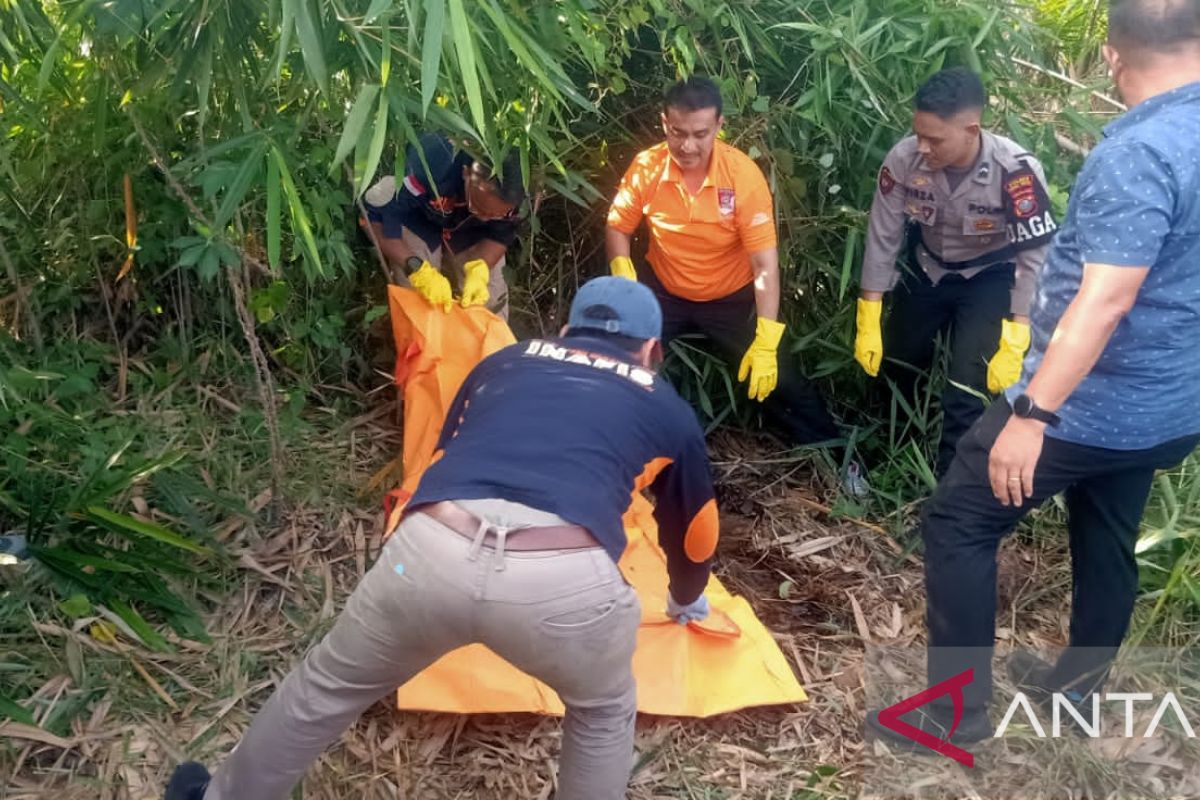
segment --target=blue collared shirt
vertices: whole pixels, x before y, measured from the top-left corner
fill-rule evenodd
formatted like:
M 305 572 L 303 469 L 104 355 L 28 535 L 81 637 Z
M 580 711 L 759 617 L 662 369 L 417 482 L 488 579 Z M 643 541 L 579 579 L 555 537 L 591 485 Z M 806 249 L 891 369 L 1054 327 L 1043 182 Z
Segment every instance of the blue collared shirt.
M 1130 313 L 1122 319 L 1095 366 L 1058 410 L 1063 422 L 1046 433 L 1061 440 L 1116 450 L 1144 449 L 1200 431 L 1200 85 L 1198 81 L 1149 99 L 1106 127 L 1104 140 L 1088 155 L 1073 191 L 1066 216 L 1047 257 L 1031 316 L 1032 340 L 1020 382 L 1007 391 L 1010 401 L 1024 391 L 1040 364 L 1061 317 L 1080 288 L 1085 263 L 1151 268 Z

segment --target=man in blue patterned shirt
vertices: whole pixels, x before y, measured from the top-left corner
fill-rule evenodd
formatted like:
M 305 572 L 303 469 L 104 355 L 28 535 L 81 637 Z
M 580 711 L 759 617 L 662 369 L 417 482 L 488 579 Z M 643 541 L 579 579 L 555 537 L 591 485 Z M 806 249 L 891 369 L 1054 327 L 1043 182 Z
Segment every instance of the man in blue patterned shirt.
M 996 553 L 999 541 L 1046 498 L 1065 492 L 1074 581 L 1069 646 L 1053 666 L 1023 652 L 1009 659 L 1009 672 L 1020 689 L 1037 698 L 1061 691 L 1089 709 L 1125 634 L 1136 598 L 1138 576 L 1134 547 L 1155 471 L 1179 464 L 1200 440 L 1200 0 L 1111 0 L 1106 57 L 1114 82 L 1131 111 L 1107 127 L 1104 140 L 1089 154 L 1073 191 L 1066 218 L 1047 256 L 1032 314 L 1032 343 L 1021 378 L 960 441 L 954 462 L 926 508 L 921 527 L 925 546 L 930 686 L 974 668 L 974 680 L 963 690 L 961 709 L 953 709 L 948 695 L 924 707 L 921 728 L 962 745 L 991 735 L 987 714 L 996 610 Z M 867 723 L 887 739 L 897 736 L 872 714 Z

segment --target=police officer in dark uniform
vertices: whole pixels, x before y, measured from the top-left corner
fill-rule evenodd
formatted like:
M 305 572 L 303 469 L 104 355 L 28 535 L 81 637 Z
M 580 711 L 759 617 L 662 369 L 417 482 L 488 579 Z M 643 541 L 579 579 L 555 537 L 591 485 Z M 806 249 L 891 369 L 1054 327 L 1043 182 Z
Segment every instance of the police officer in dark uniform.
M 939 476 L 948 468 L 958 439 L 982 413 L 986 402 L 973 393 L 998 392 L 1019 379 L 1022 358 L 1029 345 L 1029 312 L 1039 272 L 1056 224 L 1051 214 L 1041 164 L 1012 140 L 980 129 L 987 98 L 980 76 L 962 67 L 937 72 L 916 92 L 913 134 L 892 148 L 881 168 L 870 216 L 857 316 L 856 359 L 870 376 L 878 374 L 885 351 L 891 362 L 884 373 L 911 397 L 918 372 L 931 365 L 937 334 L 950 334 L 949 382 L 942 395 L 943 424 L 936 469 Z M 885 335 L 881 330 L 882 296 L 894 292 Z M 895 263 L 902 252 L 902 268 Z
M 653 371 L 661 358 L 662 312 L 650 288 L 622 278 L 601 277 L 582 286 L 573 302 L 565 335 L 512 345 L 486 358 L 469 374 L 448 413 L 438 445 L 442 455 L 422 476 L 402 521 L 326 636 L 276 689 L 230 756 L 213 774 L 194 761 L 175 769 L 165 800 L 283 800 L 313 761 L 367 708 L 451 650 L 477 641 L 556 691 L 565 705 L 557 800 L 622 800 L 633 761 L 637 691 L 631 664 L 641 620 L 639 599 L 616 565 L 627 544 L 622 518 L 635 486 L 647 486 L 656 497 L 655 514 L 669 579 L 666 613 L 681 623 L 706 619 L 710 608 L 704 594 L 720 529 L 703 431 L 688 404 Z
M 518 152 L 512 151 L 495 172 L 463 150 L 457 150 L 449 139 L 439 134 L 423 134 L 419 139 L 421 151 L 410 145 L 406 154 L 406 171 L 399 186 L 394 176 L 383 178 L 363 195 L 367 221 L 398 285 L 410 285 L 433 304 L 448 308 L 453 294 L 444 270 L 448 270 L 462 289 L 462 306 L 487 304 L 488 308 L 507 319 L 508 305 L 507 288 L 503 275 L 506 252 L 516 237 L 519 221 L 517 211 L 525 196 Z

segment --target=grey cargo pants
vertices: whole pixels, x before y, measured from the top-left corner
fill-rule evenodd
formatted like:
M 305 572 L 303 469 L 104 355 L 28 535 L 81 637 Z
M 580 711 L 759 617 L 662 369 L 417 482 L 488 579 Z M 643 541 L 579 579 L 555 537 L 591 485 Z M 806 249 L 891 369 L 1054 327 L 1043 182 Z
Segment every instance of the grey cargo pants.
M 423 514 L 408 515 L 349 600 L 330 632 L 280 684 L 225 763 L 216 770 L 204 800 L 283 800 L 311 763 L 367 708 L 447 652 L 478 641 L 557 691 L 566 706 L 556 800 L 617 800 L 624 797 L 632 766 L 636 692 L 631 662 L 641 615 L 637 595 L 602 548 L 497 553 L 487 546 L 472 554 L 471 542 Z M 501 500 L 477 500 L 458 503 L 495 526 L 565 525 L 557 516 Z

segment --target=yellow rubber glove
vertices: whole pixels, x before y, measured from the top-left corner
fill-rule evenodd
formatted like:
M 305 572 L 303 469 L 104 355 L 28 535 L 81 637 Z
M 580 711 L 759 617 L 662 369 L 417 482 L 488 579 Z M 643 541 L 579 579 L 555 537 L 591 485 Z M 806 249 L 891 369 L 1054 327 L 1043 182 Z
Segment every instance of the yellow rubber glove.
M 855 352 L 855 359 L 869 376 L 876 377 L 882 362 L 883 348 L 881 325 L 882 300 L 868 300 L 860 298 L 857 302 Z
M 783 323 L 761 317 L 757 317 L 755 338 L 743 357 L 739 368 L 738 377 L 739 382 L 749 378 L 748 395 L 752 400 L 764 401 L 776 387 L 778 377 L 778 364 L 777 349 L 785 328 Z
M 453 304 L 452 291 L 448 279 L 428 262 L 424 261 L 420 268 L 409 276 L 411 286 L 433 306 L 441 306 L 443 310 L 448 313 Z
M 488 301 L 490 296 L 488 286 L 490 271 L 485 261 L 477 259 L 467 262 L 464 266 L 464 278 L 461 304 L 464 308 L 476 305 L 485 305 Z
M 610 269 L 611 275 L 628 279 L 637 282 L 637 276 L 636 271 L 630 258 L 626 256 L 617 256 L 612 259 L 610 263 Z
M 1019 380 L 1025 354 L 1030 344 L 1030 328 L 1028 324 L 1005 319 L 1002 323 L 1002 331 L 998 350 L 989 362 L 987 370 L 987 385 L 989 392 L 996 394 L 1015 383 Z

